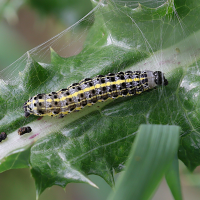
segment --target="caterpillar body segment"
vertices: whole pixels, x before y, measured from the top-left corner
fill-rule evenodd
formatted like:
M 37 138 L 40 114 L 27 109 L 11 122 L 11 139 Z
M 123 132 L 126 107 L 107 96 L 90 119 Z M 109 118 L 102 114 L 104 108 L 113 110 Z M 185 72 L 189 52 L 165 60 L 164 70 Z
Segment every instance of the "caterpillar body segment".
M 163 85 L 167 86 L 168 82 L 165 78 L 162 72 L 158 71 L 150 71 L 146 70 L 144 71 L 131 71 L 114 73 L 110 73 L 106 75 L 99 75 L 93 78 L 86 78 L 78 83 L 74 83 L 68 87 L 60 90 L 56 92 L 52 92 L 48 94 L 38 94 L 32 97 L 24 103 L 24 107 L 25 117 L 27 117 L 31 114 L 39 116 L 58 116 L 62 117 L 72 112 L 80 110 L 86 106 L 91 106 L 97 102 L 101 102 L 113 98 L 123 97 L 141 94 L 143 92 L 147 90 L 155 88 L 158 85 Z

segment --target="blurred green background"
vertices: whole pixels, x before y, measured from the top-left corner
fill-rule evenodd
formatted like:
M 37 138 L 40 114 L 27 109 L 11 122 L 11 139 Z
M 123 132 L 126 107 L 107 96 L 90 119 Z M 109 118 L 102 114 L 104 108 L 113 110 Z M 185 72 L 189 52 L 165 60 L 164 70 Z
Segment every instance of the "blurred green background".
M 48 40 L 54 36 L 72 25 L 86 15 L 92 8 L 90 0 L 11 0 L 0 0 L 0 71 L 11 64 L 27 51 Z M 40 200 L 98 200 L 105 200 L 111 189 L 107 183 L 101 178 L 97 176 L 91 175 L 90 178 L 100 188 L 97 189 L 85 184 L 68 184 L 64 191 L 61 187 L 55 186 L 47 190 L 41 195 Z M 20 169 L 18 170 L 10 170 L 0 174 L 0 200 L 12 200 L 16 199 L 25 200 L 35 200 L 35 189 L 34 182 L 29 169 Z M 199 176 L 200 168 L 196 169 L 193 175 L 190 174 L 182 163 L 180 163 L 181 180 L 184 199 L 190 199 L 195 200 L 199 199 L 200 193 L 199 189 L 200 187 Z M 164 180 L 152 200 L 172 200 L 172 197 L 168 188 Z M 74 44 L 74 49 L 80 49 L 83 43 L 79 42 Z M 86 20 L 85 25 L 89 25 L 86 23 L 92 23 Z M 83 31 L 80 27 L 79 32 Z M 66 55 L 71 56 L 70 52 Z M 84 23 L 80 25 L 84 26 Z

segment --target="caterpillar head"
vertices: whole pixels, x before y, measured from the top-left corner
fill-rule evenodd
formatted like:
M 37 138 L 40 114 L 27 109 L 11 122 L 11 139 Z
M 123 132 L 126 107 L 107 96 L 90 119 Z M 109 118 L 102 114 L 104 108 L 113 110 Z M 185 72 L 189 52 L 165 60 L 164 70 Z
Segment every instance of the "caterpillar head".
M 153 73 L 154 77 L 155 75 L 155 80 L 154 80 L 157 85 L 164 85 L 164 86 L 168 85 L 168 82 L 164 75 L 161 71 L 156 71 L 154 72 Z
M 149 87 L 150 89 L 154 88 L 159 85 L 164 85 L 164 86 L 168 85 L 168 82 L 164 75 L 161 71 L 156 71 L 152 72 L 154 71 L 145 70 L 147 74 L 148 81 Z

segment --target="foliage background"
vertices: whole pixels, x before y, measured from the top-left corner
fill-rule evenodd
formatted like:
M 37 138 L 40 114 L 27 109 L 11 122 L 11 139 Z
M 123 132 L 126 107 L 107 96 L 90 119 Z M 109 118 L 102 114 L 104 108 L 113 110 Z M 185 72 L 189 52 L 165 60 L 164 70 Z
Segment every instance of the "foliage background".
M 68 27 L 73 24 L 89 12 L 92 8 L 91 4 L 89 0 L 70 0 L 66 1 L 62 0 L 57 1 L 55 0 L 44 1 L 34 0 L 16 0 L 10 1 L 2 0 L 0 4 L 0 70 L 7 66 L 13 62 L 28 50 L 44 42 Z M 10 170 L 0 174 L 0 199 L 8 200 L 19 199 L 35 199 L 35 190 L 34 181 L 30 173 L 29 169 L 19 169 L 17 170 Z M 54 185 L 51 189 L 47 189 L 41 196 L 40 199 L 43 200 L 47 199 L 49 200 L 53 199 L 84 200 L 84 199 L 91 200 L 101 200 L 106 198 L 111 189 L 104 180 L 96 176 L 89 176 L 94 183 L 99 186 L 99 190 L 85 184 L 68 184 L 65 193 L 62 188 Z M 187 174 L 185 168 L 181 163 L 181 172 L 184 172 L 181 179 L 182 180 L 183 192 L 185 199 L 199 199 L 200 192 L 198 190 L 198 183 Z M 172 199 L 171 195 L 164 181 L 159 190 L 155 196 L 154 200 L 162 198 L 163 199 Z M 198 173 L 199 169 L 197 168 L 194 173 Z

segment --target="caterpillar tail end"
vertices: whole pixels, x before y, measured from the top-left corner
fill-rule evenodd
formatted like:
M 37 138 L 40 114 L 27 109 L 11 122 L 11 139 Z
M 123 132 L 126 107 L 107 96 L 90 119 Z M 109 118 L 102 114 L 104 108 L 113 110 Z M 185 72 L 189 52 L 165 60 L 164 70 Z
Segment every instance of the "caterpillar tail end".
M 23 106 L 24 111 L 24 115 L 26 118 L 30 116 L 30 113 L 27 108 L 27 103 L 25 102 Z
M 25 112 L 25 114 L 24 114 L 27 119 L 30 115 L 30 113 L 29 112 Z

